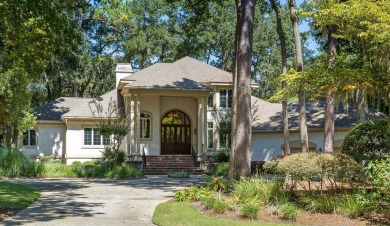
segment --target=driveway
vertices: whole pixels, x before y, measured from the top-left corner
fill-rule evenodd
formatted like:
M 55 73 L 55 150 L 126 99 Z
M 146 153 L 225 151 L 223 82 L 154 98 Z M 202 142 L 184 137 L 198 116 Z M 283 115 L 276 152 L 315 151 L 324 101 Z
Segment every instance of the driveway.
M 143 179 L 125 180 L 87 179 L 16 179 L 11 181 L 17 183 L 26 184 L 36 188 L 41 192 L 41 197 L 26 209 L 0 223 L 6 225 L 116 225 L 152 225 L 152 217 L 154 210 L 157 205 L 170 199 L 178 189 L 198 183 L 204 179 L 195 175 L 185 179 L 172 179 L 165 176 L 147 176 Z

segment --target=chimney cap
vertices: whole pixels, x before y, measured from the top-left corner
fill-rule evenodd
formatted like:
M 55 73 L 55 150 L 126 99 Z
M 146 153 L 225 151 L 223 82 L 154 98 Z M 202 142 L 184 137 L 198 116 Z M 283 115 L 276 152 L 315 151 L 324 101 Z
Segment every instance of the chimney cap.
M 126 72 L 131 73 L 133 72 L 132 67 L 130 63 L 117 63 L 117 65 L 115 71 L 116 72 Z

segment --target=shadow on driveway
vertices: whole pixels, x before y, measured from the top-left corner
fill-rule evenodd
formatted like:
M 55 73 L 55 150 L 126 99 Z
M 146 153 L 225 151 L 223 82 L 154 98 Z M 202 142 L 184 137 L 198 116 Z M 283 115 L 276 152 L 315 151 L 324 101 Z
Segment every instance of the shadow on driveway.
M 8 225 L 56 225 L 60 224 L 79 225 L 150 225 L 153 212 L 156 206 L 160 203 L 170 199 L 177 190 L 183 187 L 194 185 L 199 185 L 205 181 L 203 177 L 195 176 L 185 179 L 173 179 L 166 176 L 146 176 L 145 178 L 128 180 L 92 179 L 20 179 L 10 180 L 12 182 L 29 185 L 37 189 L 41 192 L 41 197 L 34 203 L 14 216 L 1 223 Z

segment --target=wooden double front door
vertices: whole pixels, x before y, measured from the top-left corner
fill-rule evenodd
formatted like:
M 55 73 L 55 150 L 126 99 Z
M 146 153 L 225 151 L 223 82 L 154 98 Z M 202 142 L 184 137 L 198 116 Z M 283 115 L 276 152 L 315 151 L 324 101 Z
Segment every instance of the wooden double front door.
M 180 111 L 175 110 L 167 113 L 164 116 L 161 123 L 161 155 L 191 155 L 191 124 L 189 119 L 187 115 Z

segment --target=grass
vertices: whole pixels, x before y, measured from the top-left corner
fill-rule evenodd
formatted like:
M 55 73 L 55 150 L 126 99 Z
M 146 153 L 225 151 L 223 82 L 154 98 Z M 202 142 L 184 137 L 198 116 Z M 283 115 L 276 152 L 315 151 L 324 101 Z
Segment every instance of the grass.
M 45 170 L 44 165 L 40 162 L 36 162 L 30 158 L 31 157 L 26 156 L 17 149 L 13 148 L 8 149 L 6 148 L 0 148 L 0 175 L 11 178 L 18 177 L 38 177 L 42 176 Z
M 40 195 L 38 191 L 28 186 L 24 185 L 11 183 L 3 181 L 0 181 L 0 208 L 7 209 L 15 209 L 19 210 L 25 208 L 38 199 Z
M 176 225 L 185 226 L 196 226 L 200 225 L 205 226 L 226 226 L 224 225 L 235 226 L 259 225 L 259 222 L 241 221 L 236 221 L 214 218 L 208 217 L 203 215 L 198 212 L 194 206 L 189 203 L 185 202 L 167 202 L 157 206 L 152 219 L 154 224 L 162 226 L 167 225 L 172 226 Z M 287 224 L 279 224 L 267 223 L 261 222 L 261 225 L 268 226 L 283 225 Z

